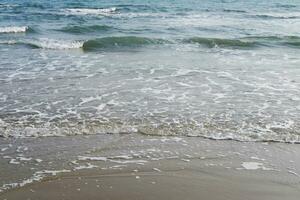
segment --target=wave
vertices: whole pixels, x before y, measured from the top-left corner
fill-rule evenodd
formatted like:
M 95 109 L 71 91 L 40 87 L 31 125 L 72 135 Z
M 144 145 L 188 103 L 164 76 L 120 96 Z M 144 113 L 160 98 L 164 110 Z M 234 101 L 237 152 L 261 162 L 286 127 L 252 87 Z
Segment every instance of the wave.
M 189 43 L 198 44 L 211 48 L 219 47 L 220 48 L 252 48 L 262 46 L 281 46 L 296 47 L 300 47 L 300 37 L 296 36 L 252 36 L 250 37 L 246 37 L 234 39 L 212 38 L 199 37 L 195 37 L 187 39 L 184 40 L 185 43 Z
M 104 25 L 92 25 L 90 26 L 70 26 L 64 27 L 61 29 L 56 30 L 58 31 L 65 32 L 65 33 L 80 34 L 86 33 L 97 32 L 106 31 L 112 28 L 112 27 Z
M 23 7 L 33 8 L 44 9 L 48 9 L 52 7 L 51 4 L 52 3 L 43 3 L 29 2 L 25 2 L 19 5 Z
M 85 51 L 94 51 L 113 48 L 130 47 L 139 47 L 147 45 L 151 45 L 167 43 L 167 41 L 160 39 L 156 39 L 143 37 L 129 36 L 122 37 L 107 37 L 95 39 L 84 41 L 71 41 L 59 40 L 44 38 L 36 40 L 28 40 L 18 41 L 16 40 L 0 41 L 0 44 L 15 45 L 23 45 L 27 46 L 31 48 L 54 49 L 60 50 L 67 49 L 82 49 Z
M 41 39 L 27 42 L 26 44 L 27 44 L 33 47 L 34 48 L 51 49 L 63 50 L 66 49 L 77 49 L 82 48 L 83 44 L 83 42 L 81 41 L 73 41 L 57 40 L 45 38 L 43 39 Z
M 217 140 L 231 140 L 247 142 L 265 142 L 300 143 L 300 124 L 292 121 L 287 121 L 262 124 L 261 122 L 254 123 L 253 121 L 238 123 L 235 121 L 228 122 L 208 119 L 200 122 L 194 122 L 186 120 L 174 123 L 167 123 L 162 121 L 154 123 L 146 119 L 145 120 L 129 121 L 126 122 L 119 119 L 111 119 L 107 122 L 97 118 L 89 119 L 70 119 L 66 118 L 63 122 L 56 120 L 44 123 L 33 121 L 27 121 L 23 123 L 20 121 L 16 122 L 0 120 L 0 136 L 5 138 L 10 137 L 16 138 L 39 137 L 64 136 L 84 135 L 107 134 L 128 134 L 135 133 L 152 136 L 174 136 L 197 137 L 202 137 Z
M 244 10 L 240 10 L 230 9 L 223 9 L 224 12 L 228 12 L 239 13 L 248 13 Z
M 264 14 L 258 14 L 251 15 L 249 16 L 259 18 L 266 19 L 296 19 L 300 18 L 300 14 L 298 13 L 268 13 Z
M 146 45 L 163 44 L 168 42 L 162 39 L 156 39 L 143 37 L 129 36 L 124 36 L 122 37 L 108 37 L 100 38 L 92 40 L 89 40 L 83 43 L 83 50 L 86 51 L 93 51 L 110 48 L 123 47 L 137 47 Z
M 238 39 L 231 39 L 213 38 L 195 37 L 191 37 L 193 38 L 185 39 L 184 42 L 187 43 L 191 43 L 203 45 L 210 48 L 219 47 L 223 48 L 226 47 L 231 47 L 246 48 L 255 47 L 256 45 L 256 43 L 252 41 L 245 41 Z
M 254 41 L 258 44 L 265 45 L 265 46 L 272 45 L 284 46 L 295 47 L 300 47 L 300 37 L 296 36 L 252 36 L 250 37 L 244 37 L 243 40 Z
M 281 8 L 285 8 L 290 9 L 288 8 L 293 8 L 298 7 L 296 5 L 288 4 L 277 4 L 276 7 Z
M 105 37 L 93 39 L 85 41 L 73 41 L 59 40 L 44 38 L 33 40 L 16 40 L 0 41 L 0 44 L 15 45 L 24 45 L 32 48 L 53 49 L 61 50 L 66 49 L 81 49 L 88 52 L 91 51 L 101 51 L 107 49 L 135 48 L 151 45 L 176 44 L 170 41 L 162 39 L 156 38 L 152 38 L 132 36 L 122 36 L 118 37 Z M 196 44 L 202 47 L 213 48 L 223 48 L 244 49 L 248 49 L 262 47 L 272 47 L 276 46 L 281 47 L 285 47 L 300 48 L 300 37 L 296 36 L 249 36 L 251 37 L 246 37 L 234 39 L 216 38 L 194 37 L 177 41 L 178 44 L 182 43 L 189 44 Z M 101 27 L 97 27 L 96 29 L 101 29 Z
M 107 16 L 105 15 L 110 15 L 117 12 L 117 8 L 116 7 L 112 7 L 110 8 L 100 8 L 96 9 L 88 8 L 69 8 L 64 10 L 67 14 L 76 15 L 102 15 Z
M 26 40 L 22 41 L 14 40 L 0 41 L 0 44 L 5 45 L 17 45 L 24 46 L 35 49 L 35 48 L 48 49 L 64 50 L 69 49 L 77 49 L 82 48 L 83 44 L 83 42 L 81 41 L 73 41 L 57 40 L 45 38 L 37 40 Z
M 29 28 L 31 27 L 25 26 L 9 26 L 5 27 L 0 27 L 0 33 L 22 33 L 29 32 L 33 32 L 33 29 Z

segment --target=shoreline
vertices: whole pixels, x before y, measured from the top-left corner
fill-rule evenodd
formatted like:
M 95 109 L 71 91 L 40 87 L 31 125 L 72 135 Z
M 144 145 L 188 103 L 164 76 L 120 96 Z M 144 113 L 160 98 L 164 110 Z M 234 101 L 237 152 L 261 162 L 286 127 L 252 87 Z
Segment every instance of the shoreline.
M 129 135 L 103 135 L 81 136 L 62 138 L 19 139 L 15 140 L 9 139 L 11 147 L 1 153 L 0 165 L 4 167 L 0 175 L 6 179 L 6 183 L 13 179 L 26 181 L 26 177 L 37 178 L 31 174 L 40 175 L 41 179 L 18 188 L 6 190 L 0 194 L 0 199 L 18 199 L 25 197 L 29 199 L 80 199 L 84 197 L 93 199 L 98 195 L 100 199 L 151 199 L 183 199 L 185 194 L 189 194 L 190 200 L 199 197 L 206 199 L 292 199 L 296 199 L 300 194 L 300 160 L 298 154 L 300 146 L 296 144 L 243 142 L 203 139 L 205 138 L 147 136 L 136 134 Z M 20 164 L 10 164 L 13 159 Z M 95 180 L 102 182 L 102 188 Z M 11 160 L 2 158 L 9 155 Z M 1 140 L 0 145 L 3 146 L 5 141 Z M 23 160 L 17 158 L 23 155 Z

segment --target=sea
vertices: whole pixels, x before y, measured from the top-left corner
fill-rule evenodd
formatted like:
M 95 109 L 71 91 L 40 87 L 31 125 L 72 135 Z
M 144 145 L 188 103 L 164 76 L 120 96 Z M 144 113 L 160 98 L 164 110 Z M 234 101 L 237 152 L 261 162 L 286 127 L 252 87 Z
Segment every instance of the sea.
M 0 0 L 0 200 L 2 194 L 29 184 L 58 178 L 66 174 L 77 176 L 83 171 L 89 170 L 101 179 L 102 174 L 130 174 L 138 181 L 143 181 L 143 176 L 137 172 L 160 173 L 192 169 L 193 163 L 197 163 L 196 171 L 212 174 L 212 169 L 219 172 L 244 174 L 246 170 L 268 170 L 279 185 L 299 183 L 300 108 L 300 1 L 292 0 L 81 0 Z M 282 180 L 282 174 L 286 174 L 288 182 Z M 73 188 L 76 193 L 81 188 Z
M 0 138 L 34 138 L 58 136 L 67 137 L 78 135 L 117 134 L 138 134 L 157 136 L 203 137 L 218 140 L 234 140 L 248 142 L 273 141 L 287 143 L 300 143 L 300 1 L 291 0 L 98 0 L 0 0 Z

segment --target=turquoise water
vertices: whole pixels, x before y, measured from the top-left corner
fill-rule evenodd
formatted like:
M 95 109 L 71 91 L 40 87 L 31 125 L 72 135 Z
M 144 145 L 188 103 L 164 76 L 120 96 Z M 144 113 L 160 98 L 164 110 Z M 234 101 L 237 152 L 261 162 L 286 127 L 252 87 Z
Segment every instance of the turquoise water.
M 139 0 L 127 1 L 123 0 L 83 1 L 70 0 L 58 1 L 49 1 L 1 0 L 0 8 L 0 137 L 17 137 L 136 132 L 152 135 L 175 135 L 200 136 L 217 139 L 232 139 L 246 141 L 267 141 L 300 142 L 300 64 L 300 2 L 295 1 L 219 0 L 175 0 L 145 1 Z

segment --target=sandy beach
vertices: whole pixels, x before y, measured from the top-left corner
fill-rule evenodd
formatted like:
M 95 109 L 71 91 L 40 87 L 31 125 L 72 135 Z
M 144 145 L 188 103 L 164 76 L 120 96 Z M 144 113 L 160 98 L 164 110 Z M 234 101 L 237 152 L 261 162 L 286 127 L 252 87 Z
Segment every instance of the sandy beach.
M 46 163 L 35 175 L 47 174 L 40 180 L 34 181 L 21 187 L 10 188 L 0 194 L 0 200 L 29 199 L 33 200 L 74 199 L 109 199 L 113 200 L 122 199 L 126 200 L 139 199 L 153 200 L 158 199 L 197 199 L 236 200 L 240 199 L 249 200 L 282 199 L 295 200 L 299 198 L 300 192 L 300 183 L 299 168 L 300 160 L 298 155 L 299 145 L 276 143 L 245 143 L 233 141 L 217 141 L 200 138 L 174 137 L 162 137 L 138 135 L 124 135 L 126 136 L 99 135 L 86 137 L 80 136 L 75 137 L 72 144 L 61 138 L 47 138 L 39 139 L 38 145 L 32 145 L 36 150 L 47 144 L 48 159 L 43 155 L 43 149 L 38 153 L 45 160 L 39 164 Z M 76 160 L 62 161 L 57 164 L 55 170 L 52 162 L 45 159 L 52 160 L 50 154 L 57 156 L 59 151 L 62 159 L 66 153 L 71 152 L 71 147 L 76 155 Z M 12 171 L 17 170 L 18 176 L 27 174 L 25 164 L 21 167 L 9 164 L 5 172 L 13 174 Z M 55 144 L 55 140 L 60 140 L 62 145 L 50 146 Z M 93 141 L 111 141 L 104 145 Z M 23 146 L 31 139 L 22 139 Z M 78 144 L 84 144 L 84 147 L 76 148 Z M 37 152 L 33 149 L 26 154 Z M 68 153 L 69 159 L 74 157 Z M 36 155 L 26 155 L 32 157 Z
M 0 0 L 0 200 L 300 200 L 300 0 L 200 0 L 103 0 L 99 1 L 59 0 Z

